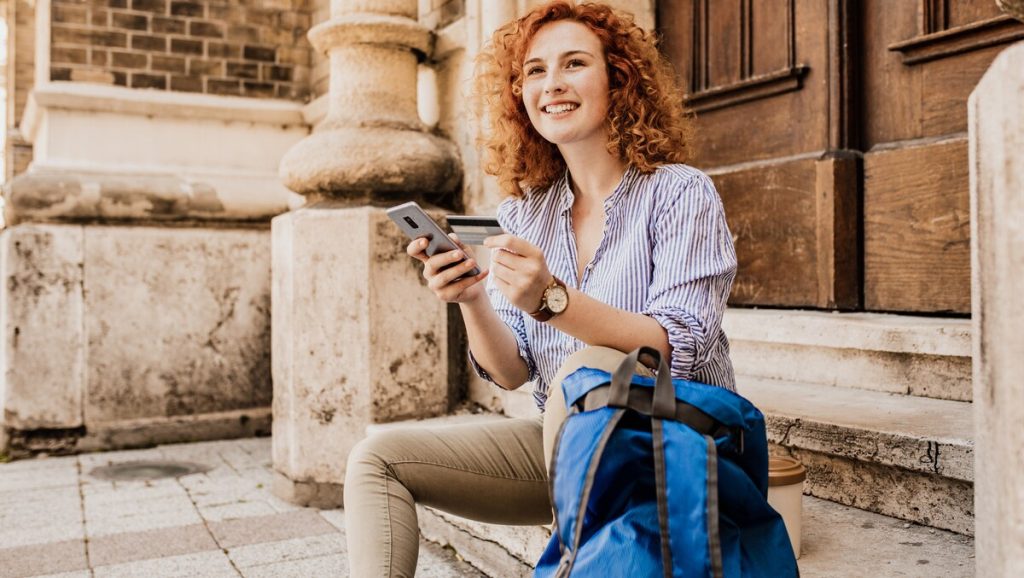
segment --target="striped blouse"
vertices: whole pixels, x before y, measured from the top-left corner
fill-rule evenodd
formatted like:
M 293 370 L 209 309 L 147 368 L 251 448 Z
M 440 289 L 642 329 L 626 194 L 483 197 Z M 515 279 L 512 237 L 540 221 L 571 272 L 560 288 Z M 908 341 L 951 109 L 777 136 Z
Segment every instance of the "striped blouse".
M 709 176 L 691 167 L 679 164 L 662 166 L 647 175 L 630 166 L 615 190 L 604 202 L 606 220 L 603 238 L 581 278 L 577 278 L 577 256 L 571 213 L 574 198 L 566 174 L 546 190 L 529 191 L 521 198 L 508 197 L 498 208 L 497 217 L 505 231 L 538 246 L 543 252 L 550 272 L 568 285 L 610 306 L 654 317 L 666 330 L 672 350 L 670 364 L 672 376 L 735 389 L 728 339 L 720 325 L 737 267 L 732 237 L 728 229 L 721 200 Z M 530 380 L 537 380 L 533 398 L 543 411 L 550 381 L 567 357 L 587 344 L 531 317 L 515 307 L 501 293 L 490 276 L 486 291 L 497 314 L 514 333 L 521 355 L 529 369 Z M 493 380 L 470 353 L 471 364 L 482 379 Z

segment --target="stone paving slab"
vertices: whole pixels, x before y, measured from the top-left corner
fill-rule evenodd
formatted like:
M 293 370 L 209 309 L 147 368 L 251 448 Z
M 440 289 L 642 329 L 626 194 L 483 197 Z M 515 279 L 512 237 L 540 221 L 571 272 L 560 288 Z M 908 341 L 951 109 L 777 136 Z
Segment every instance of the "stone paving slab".
M 204 525 L 197 524 L 146 531 L 123 533 L 93 538 L 89 541 L 89 551 L 90 563 L 95 566 L 106 566 L 141 560 L 166 557 L 206 551 L 219 550 L 218 545 Z
M 23 528 L 18 526 L 6 526 L 0 530 L 0 543 L 6 548 L 11 548 L 68 541 L 69 540 L 83 540 L 85 536 L 85 531 L 81 521 L 61 525 L 49 525 Z
M 218 550 L 213 551 L 143 560 L 121 564 L 97 567 L 93 569 L 95 578 L 134 578 L 156 576 L 170 578 L 174 577 L 195 576 L 214 578 L 237 578 L 238 574 L 225 554 Z
M 86 549 L 84 541 L 80 540 L 59 541 L 35 545 L 0 549 L 0 576 L 8 578 L 18 578 L 41 575 L 61 573 L 88 568 L 86 557 Z
M 329 533 L 315 536 L 241 546 L 228 549 L 228 556 L 240 570 L 253 567 L 295 561 L 307 558 L 314 558 L 342 554 L 346 554 L 346 544 L 343 535 L 337 532 Z
M 298 511 L 265 516 L 244 518 L 210 523 L 208 528 L 223 548 L 278 541 L 290 538 L 313 536 L 338 531 L 334 527 L 323 519 L 315 509 L 306 509 Z
M 291 505 L 271 495 L 271 451 L 269 438 L 258 438 L 162 446 L 142 450 L 109 452 L 57 458 L 38 458 L 0 465 L 0 578 L 77 578 L 195 576 L 218 577 L 347 576 L 348 568 L 343 510 L 322 511 Z M 205 473 L 151 481 L 109 481 L 91 475 L 96 467 L 141 460 L 197 462 L 209 468 Z M 421 543 L 418 578 L 460 577 L 477 578 L 484 576 L 447 549 L 425 541 Z

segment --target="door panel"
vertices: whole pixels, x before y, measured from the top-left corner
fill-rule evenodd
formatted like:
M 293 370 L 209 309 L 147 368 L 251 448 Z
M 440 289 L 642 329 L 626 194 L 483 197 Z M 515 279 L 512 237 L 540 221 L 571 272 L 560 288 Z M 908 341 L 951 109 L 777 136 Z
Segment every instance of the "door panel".
M 686 82 L 688 104 L 696 111 L 697 139 L 693 164 L 710 172 L 722 196 L 736 243 L 740 269 L 731 299 L 732 304 L 855 308 L 859 305 L 857 245 L 857 178 L 848 168 L 857 161 L 842 152 L 846 131 L 832 131 L 831 116 L 846 117 L 844 88 L 830 81 L 830 61 L 838 58 L 839 30 L 846 22 L 819 0 L 681 0 L 659 3 L 659 20 L 665 29 L 665 49 Z
M 894 2 L 886 0 L 865 0 L 863 13 L 865 50 L 863 96 L 867 112 L 864 139 L 864 305 L 867 310 L 970 313 L 969 196 L 966 138 L 968 97 L 997 54 L 1013 39 L 1024 36 L 1024 25 L 1001 15 L 994 2 L 929 0 Z
M 695 111 L 698 136 L 694 164 L 710 173 L 719 187 L 736 240 L 740 268 L 730 304 L 787 306 L 965 314 L 970 312 L 969 224 L 966 137 L 968 97 L 997 54 L 1010 43 L 1024 38 L 1024 25 L 1002 14 L 992 0 L 660 0 L 658 15 L 666 53 L 684 82 L 686 103 Z
M 970 312 L 970 214 L 968 188 L 967 139 L 959 138 L 954 140 L 932 145 L 899 147 L 874 153 L 865 157 L 865 301 L 869 309 L 885 311 Z

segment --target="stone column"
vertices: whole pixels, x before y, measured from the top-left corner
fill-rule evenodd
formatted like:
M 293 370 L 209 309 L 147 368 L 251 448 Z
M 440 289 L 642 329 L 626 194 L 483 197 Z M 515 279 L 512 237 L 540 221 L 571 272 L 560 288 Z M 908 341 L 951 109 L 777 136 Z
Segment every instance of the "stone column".
M 385 207 L 406 200 L 426 201 L 452 192 L 459 183 L 460 172 L 453 144 L 426 132 L 417 115 L 417 64 L 431 51 L 432 33 L 417 23 L 417 0 L 332 0 L 330 19 L 310 30 L 309 37 L 315 48 L 328 54 L 331 68 L 327 116 L 311 135 L 291 149 L 281 161 L 280 175 L 287 186 L 306 197 L 306 206 L 273 219 L 273 461 L 276 472 L 275 493 L 289 501 L 321 507 L 340 506 L 347 455 L 371 423 L 438 415 L 449 409 L 447 308 L 425 288 L 418 264 L 403 253 L 407 241 L 385 215 Z
M 1024 576 L 1024 428 L 1024 383 L 1020 380 L 1024 372 L 1024 333 L 1024 309 L 1020 304 L 1024 289 L 1024 109 L 1024 43 L 1017 43 L 999 54 L 971 96 L 969 103 L 973 320 L 974 328 L 974 362 L 975 460 L 976 572 L 977 576 Z M 1016 4 L 1018 18 L 1024 19 L 1024 1 L 1001 0 L 1006 9 Z

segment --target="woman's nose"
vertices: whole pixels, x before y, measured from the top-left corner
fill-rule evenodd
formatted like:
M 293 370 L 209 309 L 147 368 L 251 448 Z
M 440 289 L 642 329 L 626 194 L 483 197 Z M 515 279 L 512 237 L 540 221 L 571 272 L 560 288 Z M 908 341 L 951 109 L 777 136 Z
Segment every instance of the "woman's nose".
M 545 94 L 557 94 L 565 91 L 565 86 L 562 74 L 559 71 L 555 71 L 550 73 L 545 80 L 544 89 Z

